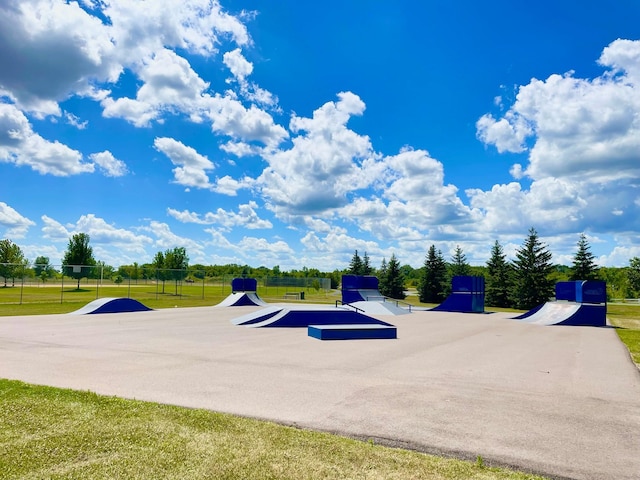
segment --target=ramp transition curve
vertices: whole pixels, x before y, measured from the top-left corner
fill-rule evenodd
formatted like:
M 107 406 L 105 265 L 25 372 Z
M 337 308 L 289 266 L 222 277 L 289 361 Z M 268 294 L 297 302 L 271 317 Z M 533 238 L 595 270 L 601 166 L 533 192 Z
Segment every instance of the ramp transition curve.
M 146 311 L 153 310 L 138 301 L 130 298 L 113 298 L 107 297 L 94 300 L 83 307 L 69 314 L 76 315 L 109 313 L 118 313 L 131 312 Z

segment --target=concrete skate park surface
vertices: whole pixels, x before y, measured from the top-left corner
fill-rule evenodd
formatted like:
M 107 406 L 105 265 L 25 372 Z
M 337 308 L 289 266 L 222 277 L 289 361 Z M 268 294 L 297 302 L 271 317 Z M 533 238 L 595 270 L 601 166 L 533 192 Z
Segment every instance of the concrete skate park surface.
M 248 306 L 229 308 L 203 307 L 114 314 L 0 317 L 0 377 L 35 383 L 232 413 L 364 438 L 373 438 L 378 442 L 475 460 L 478 454 L 486 461 L 562 478 L 589 479 L 640 479 L 640 374 L 612 328 L 540 326 L 509 319 L 512 314 L 497 313 L 484 315 L 426 311 L 393 317 L 398 333 L 398 340 L 319 341 L 307 336 L 306 329 L 286 328 L 255 329 L 232 325 L 230 320 L 261 308 Z M 390 317 L 371 315 L 384 321 Z

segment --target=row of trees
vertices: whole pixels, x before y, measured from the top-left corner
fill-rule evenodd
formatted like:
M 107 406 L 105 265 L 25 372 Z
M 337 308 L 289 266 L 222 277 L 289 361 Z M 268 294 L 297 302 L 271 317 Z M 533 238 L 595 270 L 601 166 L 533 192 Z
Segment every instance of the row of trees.
M 598 268 L 585 235 L 580 236 L 574 257 L 572 267 L 560 267 L 552 263 L 552 255 L 547 246 L 541 242 L 536 230 L 532 228 L 523 244 L 516 252 L 516 258 L 512 261 L 508 261 L 501 244 L 496 240 L 492 248 L 490 258 L 485 267 L 474 267 L 469 264 L 463 251 L 458 245 L 449 263 L 440 251 L 432 244 L 428 250 L 423 267 L 414 272 L 400 266 L 394 254 L 388 264 L 383 258 L 380 269 L 376 271 L 370 267 L 366 252 L 362 259 L 356 251 L 349 265 L 349 273 L 359 275 L 378 275 L 381 294 L 392 298 L 403 299 L 407 296 L 404 287 L 407 283 L 407 274 L 413 275 L 417 273 L 416 286 L 420 301 L 424 303 L 441 303 L 450 292 L 451 280 L 453 276 L 477 275 L 485 277 L 485 302 L 489 306 L 529 309 L 543 303 L 553 296 L 556 281 L 563 279 L 570 280 L 609 280 L 605 274 L 610 270 Z M 626 270 L 629 283 L 634 293 L 640 292 L 640 258 L 636 257 L 630 260 L 630 265 Z
M 540 240 L 535 229 L 531 229 L 528 236 L 513 261 L 508 261 L 498 240 L 493 244 L 489 261 L 483 266 L 470 266 L 462 250 L 458 245 L 449 263 L 444 258 L 442 252 L 433 245 L 428 249 L 423 267 L 416 269 L 408 265 L 401 265 L 394 253 L 388 262 L 384 258 L 379 269 L 374 268 L 366 251 L 362 257 L 356 251 L 347 269 L 322 272 L 317 269 L 304 267 L 300 270 L 282 271 L 277 265 L 270 269 L 262 266 L 256 268 L 245 265 L 188 265 L 189 259 L 183 246 L 157 252 L 151 263 L 123 265 L 116 269 L 94 258 L 89 235 L 82 233 L 71 236 L 64 256 L 62 272 L 56 271 L 45 256 L 37 257 L 31 269 L 19 246 L 7 239 L 0 240 L 0 274 L 6 288 L 9 280 L 15 285 L 15 277 L 27 271 L 44 281 L 62 274 L 76 279 L 80 288 L 80 279 L 87 277 L 110 278 L 116 281 L 146 279 L 161 280 L 164 288 L 165 281 L 174 281 L 176 290 L 181 280 L 228 276 L 275 277 L 284 276 L 316 278 L 320 277 L 331 278 L 331 288 L 338 288 L 342 274 L 375 275 L 379 278 L 379 287 L 382 294 L 391 298 L 404 299 L 406 287 L 415 287 L 423 303 L 440 303 L 449 293 L 451 278 L 456 275 L 473 275 L 484 276 L 486 281 L 486 303 L 491 306 L 529 308 L 553 295 L 553 286 L 556 281 L 574 279 L 601 279 L 607 282 L 609 291 L 618 298 L 637 296 L 640 292 L 640 257 L 632 258 L 628 267 L 621 268 L 597 267 L 585 236 L 581 234 L 572 267 L 551 264 L 552 256 L 547 247 Z
M 116 283 L 122 282 L 122 274 L 145 272 L 151 278 L 162 280 L 163 292 L 166 280 L 175 280 L 177 293 L 177 283 L 186 277 L 188 266 L 188 257 L 184 246 L 157 252 L 151 264 L 144 265 L 139 269 L 136 263 L 132 269 L 128 266 L 120 267 L 116 273 L 114 268 L 100 261 L 96 261 L 93 255 L 93 249 L 90 245 L 90 235 L 83 233 L 78 233 L 71 237 L 64 255 L 61 273 L 55 270 L 48 257 L 42 256 L 37 257 L 33 265 L 33 274 L 44 281 L 59 274 L 76 279 L 79 290 L 81 278 L 90 278 L 98 273 L 103 276 L 112 277 Z M 2 239 L 0 243 L 0 277 L 4 277 L 4 286 L 8 287 L 8 280 L 11 279 L 14 287 L 16 276 L 22 274 L 29 263 L 19 246 L 7 239 Z

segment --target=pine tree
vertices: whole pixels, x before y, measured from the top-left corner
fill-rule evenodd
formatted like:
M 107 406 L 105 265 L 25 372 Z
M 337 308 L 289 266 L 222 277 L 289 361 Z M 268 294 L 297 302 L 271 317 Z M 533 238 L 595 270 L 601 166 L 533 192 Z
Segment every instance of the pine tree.
M 363 275 L 363 269 L 364 265 L 362 260 L 358 253 L 357 249 L 355 252 L 350 263 L 349 268 L 349 273 L 352 275 Z
M 487 306 L 503 307 L 504 308 L 512 306 L 509 296 L 510 285 L 511 267 L 506 260 L 506 256 L 500 243 L 496 240 L 491 252 L 491 257 L 487 263 L 486 296 L 485 301 Z
M 513 263 L 513 286 L 511 290 L 511 297 L 513 304 L 516 308 L 527 310 L 545 302 L 554 295 L 554 283 L 549 275 L 555 270 L 551 262 L 552 255 L 545 244 L 541 242 L 535 229 L 531 228 L 523 246 L 516 253 L 516 259 Z
M 418 288 L 419 298 L 420 302 L 425 303 L 440 303 L 446 298 L 447 284 L 447 267 L 441 251 L 436 251 L 435 245 L 431 245 L 428 251 L 425 261 L 422 274 Z
M 362 258 L 362 275 L 371 275 L 373 271 L 373 267 L 372 269 L 370 262 L 370 258 L 368 256 L 366 250 Z
M 378 288 L 380 292 L 383 296 L 389 296 L 389 290 L 387 286 L 387 274 L 388 268 L 387 263 L 385 258 L 383 258 L 380 269 L 378 271 L 378 277 L 379 281 Z
M 396 299 L 404 299 L 406 296 L 404 292 L 404 277 L 401 271 L 399 261 L 393 253 L 387 266 L 384 284 L 386 293 L 382 293 L 385 296 Z
M 467 263 L 465 254 L 464 254 L 462 249 L 458 244 L 454 253 L 450 267 L 450 277 L 459 276 L 466 276 L 470 275 L 471 268 L 469 264 Z
M 570 276 L 570 280 L 594 280 L 598 278 L 598 268 L 595 263 L 595 256 L 591 253 L 589 244 L 584 233 L 582 233 L 577 244 L 578 249 L 574 257 L 573 262 L 572 271 Z

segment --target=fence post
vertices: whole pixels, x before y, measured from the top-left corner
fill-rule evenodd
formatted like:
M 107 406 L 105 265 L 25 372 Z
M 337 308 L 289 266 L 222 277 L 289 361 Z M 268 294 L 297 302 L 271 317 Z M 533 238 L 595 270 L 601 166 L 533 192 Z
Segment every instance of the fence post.
M 24 273 L 25 275 L 24 269 L 25 267 L 23 263 L 22 267 L 21 284 L 20 296 L 20 300 L 19 304 L 22 305 L 23 301 L 23 297 L 24 279 Z

